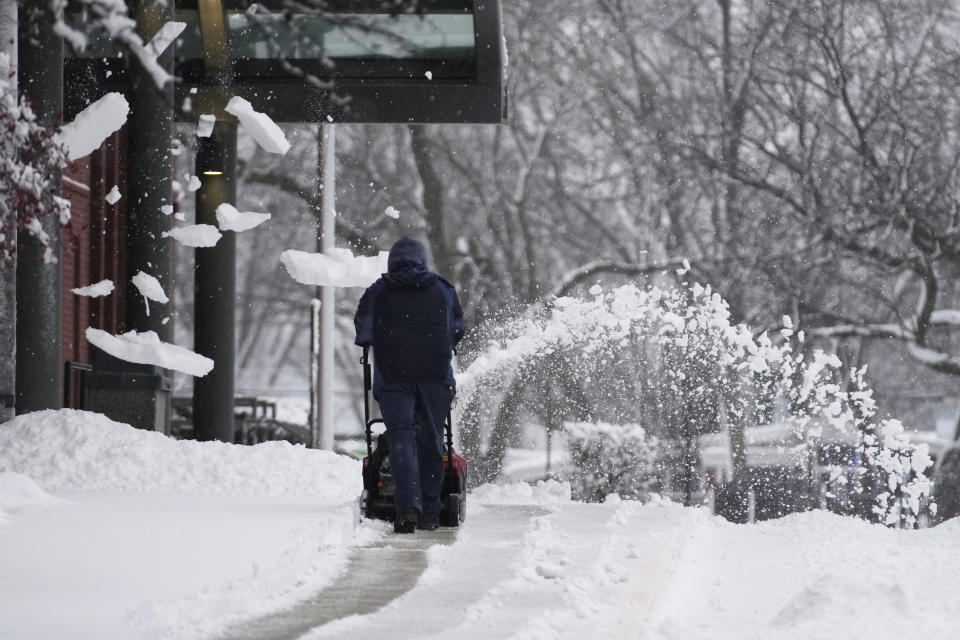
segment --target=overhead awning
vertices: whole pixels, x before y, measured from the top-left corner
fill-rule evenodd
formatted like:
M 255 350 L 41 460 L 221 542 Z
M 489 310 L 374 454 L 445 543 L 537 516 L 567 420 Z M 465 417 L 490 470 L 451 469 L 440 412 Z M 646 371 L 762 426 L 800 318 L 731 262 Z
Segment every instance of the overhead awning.
M 302 13 L 268 12 L 261 7 L 251 11 L 235 0 L 177 0 L 175 19 L 188 24 L 175 45 L 176 105 L 179 119 L 194 120 L 196 113 L 219 112 L 231 95 L 240 95 L 278 122 L 424 123 L 500 123 L 506 120 L 503 48 L 499 0 L 422 0 L 419 13 L 390 14 L 391 3 L 383 0 L 326 1 L 322 11 L 309 9 L 310 2 L 299 3 Z M 73 61 L 74 72 L 109 80 L 100 67 L 110 67 L 110 52 L 92 50 L 82 59 Z

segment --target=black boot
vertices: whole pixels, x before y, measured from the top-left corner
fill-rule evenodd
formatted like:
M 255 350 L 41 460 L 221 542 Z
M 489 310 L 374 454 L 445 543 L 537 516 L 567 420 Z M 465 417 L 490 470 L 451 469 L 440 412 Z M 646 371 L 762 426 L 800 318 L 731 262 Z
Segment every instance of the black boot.
M 432 531 L 439 528 L 439 516 L 421 516 L 418 520 L 416 529 Z
M 419 519 L 419 511 L 413 507 L 398 507 L 394 523 L 394 533 L 414 533 Z

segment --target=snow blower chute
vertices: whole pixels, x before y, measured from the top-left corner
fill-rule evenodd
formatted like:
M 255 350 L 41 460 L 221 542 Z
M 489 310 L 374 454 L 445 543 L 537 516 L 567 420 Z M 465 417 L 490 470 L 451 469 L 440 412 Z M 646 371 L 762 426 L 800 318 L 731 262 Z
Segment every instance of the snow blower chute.
M 372 378 L 369 357 L 369 347 L 364 346 L 361 361 L 363 369 L 365 434 L 367 447 L 367 456 L 363 459 L 362 470 L 364 488 L 360 498 L 360 512 L 364 517 L 372 519 L 393 520 L 396 514 L 396 506 L 394 502 L 394 479 L 390 469 L 388 436 L 386 432 L 379 434 L 374 448 L 372 426 L 383 422 L 382 418 L 371 418 L 370 394 L 372 387 Z M 448 412 L 445 423 L 444 476 L 441 493 L 441 507 L 439 522 L 441 526 L 455 527 L 465 520 L 466 512 L 466 487 L 467 461 L 454 450 L 452 434 L 452 412 Z

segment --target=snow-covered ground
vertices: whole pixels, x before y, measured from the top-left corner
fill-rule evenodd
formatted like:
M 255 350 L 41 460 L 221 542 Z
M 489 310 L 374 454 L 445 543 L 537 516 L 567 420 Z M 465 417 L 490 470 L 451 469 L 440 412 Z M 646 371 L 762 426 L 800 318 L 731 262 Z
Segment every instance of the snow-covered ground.
M 357 524 L 354 502 L 360 488 L 359 463 L 344 457 L 274 442 L 250 447 L 178 441 L 111 422 L 96 414 L 64 410 L 31 414 L 0 426 L 0 638 L 177 638 L 266 637 L 258 630 L 304 618 L 269 615 L 284 608 L 316 615 L 322 627 L 301 626 L 306 638 L 378 637 L 407 638 L 860 638 L 953 637 L 960 614 L 960 520 L 922 531 L 896 531 L 817 511 L 756 525 L 733 525 L 697 510 L 658 501 L 644 505 L 612 498 L 602 505 L 570 502 L 568 486 L 555 482 L 481 487 L 470 494 L 467 523 L 460 529 L 395 539 L 383 523 Z

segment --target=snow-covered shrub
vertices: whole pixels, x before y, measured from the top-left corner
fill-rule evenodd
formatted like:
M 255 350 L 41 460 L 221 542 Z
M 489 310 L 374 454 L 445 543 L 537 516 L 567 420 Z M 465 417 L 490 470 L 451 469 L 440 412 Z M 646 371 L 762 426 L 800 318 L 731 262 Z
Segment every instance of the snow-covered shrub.
M 4 131 L 0 139 L 0 255 L 0 259 L 9 259 L 16 250 L 15 230 L 22 230 L 36 237 L 46 249 L 44 259 L 49 262 L 56 260 L 55 253 L 49 245 L 49 237 L 42 227 L 41 220 L 50 215 L 56 216 L 63 225 L 70 220 L 70 203 L 60 196 L 60 185 L 56 177 L 67 161 L 64 149 L 54 139 L 55 130 L 40 125 L 31 107 L 24 101 L 18 99 L 8 53 L 0 53 L 0 130 Z
M 927 443 L 911 444 L 901 421 L 890 419 L 880 422 L 874 434 L 865 434 L 861 440 L 865 457 L 877 470 L 884 485 L 877 494 L 873 510 L 880 521 L 889 526 L 915 527 L 922 510 L 922 501 L 931 496 L 931 484 L 924 472 L 933 465 Z M 930 505 L 931 515 L 936 515 L 936 503 Z
M 573 498 L 597 503 L 610 493 L 616 493 L 623 497 L 640 498 L 646 495 L 654 478 L 657 453 L 657 440 L 649 437 L 641 426 L 636 424 L 623 424 L 568 422 L 565 426 L 570 448 L 571 461 L 577 470 L 570 479 Z

